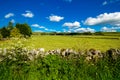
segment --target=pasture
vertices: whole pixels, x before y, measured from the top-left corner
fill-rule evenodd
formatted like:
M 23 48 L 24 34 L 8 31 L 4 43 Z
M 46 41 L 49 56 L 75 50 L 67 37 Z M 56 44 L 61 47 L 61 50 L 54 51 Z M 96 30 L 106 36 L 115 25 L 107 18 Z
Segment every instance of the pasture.
M 120 37 L 118 36 L 79 36 L 63 36 L 53 35 L 55 36 L 49 35 L 34 35 L 30 38 L 26 39 L 22 38 L 20 39 L 12 38 L 8 40 L 2 41 L 0 41 L 0 49 L 1 47 L 0 56 L 0 80 L 119 80 L 120 78 L 120 49 L 113 49 L 106 51 L 111 48 L 120 48 Z M 91 54 L 94 52 L 84 52 L 84 54 L 79 54 L 73 51 L 69 53 L 64 53 L 65 51 L 59 53 L 55 53 L 51 54 L 49 50 L 57 49 L 59 48 L 63 49 L 65 47 L 67 52 L 69 50 L 66 48 L 71 48 L 77 51 L 78 50 L 85 51 L 92 48 L 101 50 L 103 53 L 98 54 L 99 52 L 97 50 L 93 51 L 97 54 Z M 48 52 L 44 52 L 38 51 L 38 48 L 45 48 L 46 51 L 48 51 Z M 112 56 L 110 55 L 105 55 L 112 52 L 111 51 L 113 50 L 112 55 L 114 52 L 117 53 Z
M 120 36 L 83 36 L 85 35 L 77 36 L 79 35 L 73 36 L 66 36 L 50 35 L 34 35 L 30 38 L 26 39 L 12 39 L 4 41 L 0 41 L 0 47 L 4 48 L 9 47 L 14 43 L 14 44 L 18 42 L 22 42 L 21 43 L 25 45 L 23 46 L 28 46 L 32 48 L 45 48 L 45 50 L 49 50 L 61 48 L 70 48 L 78 50 L 78 49 L 83 50 L 89 49 L 91 48 L 98 49 L 102 51 L 105 51 L 111 48 L 120 48 Z

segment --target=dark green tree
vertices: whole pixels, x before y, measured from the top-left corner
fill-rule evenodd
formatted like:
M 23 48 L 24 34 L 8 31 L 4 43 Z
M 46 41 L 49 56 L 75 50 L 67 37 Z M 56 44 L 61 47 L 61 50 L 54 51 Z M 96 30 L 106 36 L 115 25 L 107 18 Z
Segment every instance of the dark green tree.
M 0 41 L 2 39 L 1 28 L 0 30 Z
M 2 38 L 2 36 L 0 32 L 0 41 Z
M 21 24 L 17 23 L 15 27 L 19 29 L 20 33 L 26 38 L 26 37 L 30 37 L 32 33 L 32 31 L 29 25 L 25 23 L 23 24 Z
M 10 36 L 10 31 L 5 27 L 4 26 L 1 30 L 1 34 L 3 38 L 11 37 Z

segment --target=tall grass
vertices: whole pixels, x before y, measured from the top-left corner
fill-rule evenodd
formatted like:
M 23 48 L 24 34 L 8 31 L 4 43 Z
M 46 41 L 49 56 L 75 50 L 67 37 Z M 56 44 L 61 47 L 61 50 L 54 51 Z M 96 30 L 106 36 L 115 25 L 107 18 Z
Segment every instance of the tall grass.
M 107 57 L 102 59 L 100 59 L 96 62 L 85 62 L 84 57 L 85 56 L 82 56 L 78 58 L 73 58 L 69 59 L 65 58 L 61 58 L 60 56 L 56 55 L 49 55 L 45 57 L 44 58 L 40 57 L 37 59 L 33 61 L 30 61 L 24 62 L 23 59 L 20 59 L 16 61 L 11 60 L 7 58 L 4 61 L 0 62 L 0 80 L 119 80 L 120 78 L 120 58 L 114 61 L 110 61 Z

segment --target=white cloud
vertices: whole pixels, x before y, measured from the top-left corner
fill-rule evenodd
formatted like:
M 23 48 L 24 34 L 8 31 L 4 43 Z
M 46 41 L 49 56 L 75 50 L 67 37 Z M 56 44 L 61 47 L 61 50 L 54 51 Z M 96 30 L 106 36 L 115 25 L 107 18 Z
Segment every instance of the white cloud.
M 54 29 L 49 29 L 43 26 L 41 26 L 38 24 L 32 24 L 31 26 L 35 28 L 36 28 L 38 29 L 34 31 L 37 32 L 49 31 L 52 32 L 58 32 Z M 39 29 L 41 30 L 38 30 Z
M 104 7 L 104 5 L 116 3 L 120 1 L 120 0 L 107 0 L 103 2 L 102 4 Z
M 73 31 L 75 32 L 95 32 L 95 29 L 89 28 L 79 28 L 75 30 Z
M 15 20 L 13 19 L 9 22 L 15 23 Z
M 22 14 L 22 16 L 30 18 L 33 18 L 34 16 L 34 14 L 30 11 L 24 11 L 27 13 Z
M 48 31 L 49 29 L 43 26 L 41 26 L 38 24 L 33 24 L 30 26 L 41 29 Z
M 110 29 L 105 26 L 104 28 L 103 26 L 101 30 L 104 31 L 108 31 Z
M 117 23 L 113 26 L 116 26 L 120 27 L 120 23 Z
M 9 13 L 4 16 L 5 18 L 9 18 L 14 16 L 14 13 Z
M 111 32 L 117 32 L 117 30 L 111 30 Z
M 32 24 L 31 26 L 35 27 L 39 27 L 39 25 L 37 24 Z
M 108 3 L 109 2 L 105 1 L 101 4 L 103 5 L 107 5 Z
M 44 29 L 47 31 L 50 29 L 46 28 Z
M 120 27 L 113 27 L 109 28 L 105 26 L 101 28 L 101 31 L 104 32 L 117 32 L 118 29 L 120 29 Z
M 44 32 L 41 30 L 34 30 L 34 32 Z
M 55 22 L 59 22 L 65 18 L 60 16 L 54 15 L 52 15 L 48 17 L 49 20 Z
M 120 24 L 120 12 L 116 12 L 112 13 L 107 13 L 101 14 L 99 15 L 95 18 L 90 17 L 85 20 L 84 24 L 87 25 L 92 25 L 90 26 L 95 25 L 102 25 L 100 24 L 104 25 L 102 24 L 107 25 L 107 24 L 111 25 L 115 25 Z
M 116 30 L 120 29 L 120 27 L 111 27 L 111 29 L 115 29 Z
M 37 28 L 41 28 L 45 29 L 45 27 L 43 26 L 41 26 L 37 24 L 33 24 L 30 26 Z
M 81 22 L 76 21 L 75 22 L 71 23 L 73 22 L 67 22 L 62 25 L 65 26 L 66 26 L 70 28 L 77 28 L 81 26 L 80 23 Z

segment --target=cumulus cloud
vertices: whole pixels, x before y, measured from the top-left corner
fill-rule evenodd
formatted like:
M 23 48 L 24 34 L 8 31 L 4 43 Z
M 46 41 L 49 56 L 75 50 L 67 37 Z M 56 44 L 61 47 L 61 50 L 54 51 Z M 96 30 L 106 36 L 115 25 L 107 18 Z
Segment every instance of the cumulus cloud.
M 103 5 L 107 5 L 108 3 L 109 2 L 105 1 L 101 4 Z
M 39 27 L 39 25 L 37 24 L 32 24 L 31 26 L 35 27 Z
M 31 26 L 36 28 L 40 28 L 47 29 L 43 26 L 38 25 L 40 24 L 33 24 Z
M 80 23 L 81 22 L 76 21 L 75 22 L 71 23 L 73 22 L 67 22 L 62 25 L 70 28 L 77 28 L 81 26 Z
M 9 22 L 15 23 L 15 20 L 13 19 Z
M 43 26 L 41 26 L 38 24 L 32 24 L 31 26 L 35 28 L 37 28 L 47 31 L 51 30 Z
M 117 30 L 120 30 L 120 27 L 111 27 L 109 28 L 105 26 L 101 28 L 101 31 L 104 32 L 117 32 Z
M 38 24 L 32 24 L 31 26 L 35 28 L 39 28 L 38 29 L 34 31 L 37 32 L 41 32 L 45 31 L 54 32 L 58 32 L 54 29 L 49 29 L 43 26 L 41 26 Z M 40 29 L 40 30 L 39 31 L 39 29 Z
M 14 13 L 9 13 L 4 16 L 5 18 L 9 18 L 14 16 Z
M 65 18 L 60 16 L 54 15 L 52 15 L 48 17 L 49 20 L 55 22 L 59 22 Z
M 116 25 L 120 24 L 120 12 L 116 12 L 112 13 L 107 13 L 101 14 L 99 15 L 95 18 L 90 17 L 85 20 L 84 24 L 87 25 L 92 25 L 90 26 L 94 25 L 92 26 L 97 25 L 104 25 L 102 24 L 106 25 L 107 24 L 112 25 Z
M 95 29 L 89 28 L 79 28 L 75 30 L 73 31 L 75 32 L 95 32 Z
M 34 14 L 30 11 L 24 11 L 27 13 L 23 13 L 22 16 L 29 18 L 33 18 L 34 16 Z
M 108 28 L 105 26 L 106 27 L 102 27 L 101 31 L 108 31 L 110 29 Z

